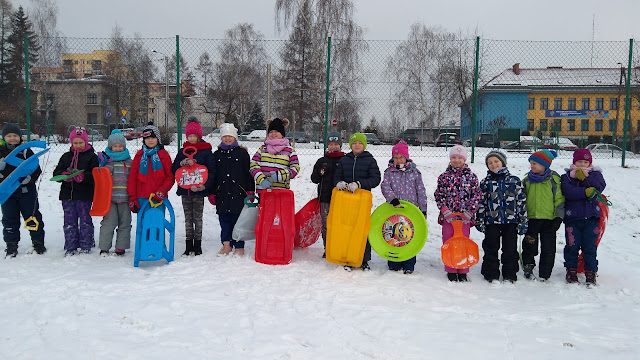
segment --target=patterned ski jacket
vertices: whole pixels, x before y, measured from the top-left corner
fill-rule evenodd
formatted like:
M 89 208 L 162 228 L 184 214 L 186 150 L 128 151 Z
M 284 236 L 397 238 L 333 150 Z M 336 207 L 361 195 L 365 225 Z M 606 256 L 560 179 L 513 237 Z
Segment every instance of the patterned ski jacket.
M 368 151 L 364 151 L 356 156 L 352 151 L 340 159 L 340 160 L 333 179 L 333 186 L 337 185 L 338 182 L 343 181 L 348 183 L 353 182 L 360 182 L 360 188 L 369 191 L 379 185 L 381 180 L 381 175 L 375 158 Z
M 481 232 L 485 231 L 486 225 L 491 224 L 498 224 L 517 223 L 518 233 L 522 235 L 526 233 L 528 220 L 527 215 L 526 198 L 526 194 L 520 180 L 517 176 L 511 175 L 505 166 L 496 172 L 488 171 L 486 178 L 481 181 L 480 186 L 482 193 L 482 198 L 476 216 L 476 229 Z
M 546 172 L 542 181 L 534 182 L 530 178 L 530 173 L 523 178 L 522 183 L 526 192 L 526 200 L 528 219 L 546 219 L 551 220 L 558 217 L 564 219 L 565 209 L 565 198 L 562 193 L 561 186 L 560 175 L 553 170 Z
M 383 180 L 381 186 L 382 193 L 388 203 L 395 198 L 407 201 L 417 206 L 423 212 L 427 212 L 427 197 L 421 173 L 417 168 L 414 163 L 410 161 L 406 163 L 406 170 L 403 171 L 396 168 L 391 160 L 388 167 L 385 171 Z
M 594 187 L 601 193 L 607 186 L 602 174 L 602 170 L 598 167 L 594 167 L 583 181 L 570 177 L 570 170 L 566 168 L 566 173 L 561 176 L 561 188 L 566 200 L 565 207 L 565 214 L 564 221 L 566 223 L 578 220 L 587 219 L 591 217 L 600 218 L 600 208 L 595 199 L 591 201 L 587 198 L 585 190 L 589 187 Z
M 286 145 L 284 149 L 274 154 L 268 152 L 268 146 L 264 143 L 252 157 L 250 165 L 251 174 L 260 191 L 263 189 L 259 186 L 263 179 L 267 178 L 271 183 L 271 187 L 276 188 L 281 188 L 290 189 L 290 180 L 294 178 L 299 173 L 300 169 L 298 157 L 294 149 L 291 145 Z M 277 181 L 273 181 L 272 174 L 276 173 Z
M 438 178 L 437 187 L 434 195 L 437 205 L 440 210 L 445 206 L 453 212 L 460 212 L 467 211 L 473 213 L 477 212 L 478 204 L 483 194 L 480 190 L 477 176 L 473 173 L 466 163 L 462 168 L 456 168 L 450 165 L 447 168 Z M 441 224 L 444 219 L 441 212 L 437 221 Z M 474 219 L 472 219 L 472 224 L 474 223 Z
M 112 175 L 113 184 L 111 201 L 114 203 L 125 203 L 129 201 L 129 197 L 127 191 L 128 176 L 131 169 L 132 159 L 124 159 L 126 160 L 108 162 L 105 166 L 109 170 Z

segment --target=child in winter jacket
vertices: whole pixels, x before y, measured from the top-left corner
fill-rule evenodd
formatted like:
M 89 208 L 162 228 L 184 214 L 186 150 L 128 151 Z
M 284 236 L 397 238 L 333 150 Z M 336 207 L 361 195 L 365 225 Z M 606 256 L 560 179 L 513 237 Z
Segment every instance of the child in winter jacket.
M 115 254 L 122 257 L 125 253 L 125 249 L 130 249 L 131 219 L 131 212 L 128 205 L 127 182 L 131 167 L 132 162 L 130 154 L 126 146 L 126 140 L 123 134 L 118 129 L 114 129 L 108 138 L 107 148 L 102 152 L 98 154 L 99 164 L 107 168 L 111 174 L 113 184 L 109 212 L 102 218 L 99 236 L 100 256 L 108 256 L 112 245 L 113 231 L 117 228 L 115 248 Z
M 239 256 L 244 255 L 244 241 L 235 241 L 232 237 L 233 229 L 244 206 L 244 199 L 255 192 L 255 184 L 250 172 L 250 158 L 246 148 L 237 143 L 237 130 L 233 124 L 225 123 L 220 128 L 221 142 L 213 155 L 215 161 L 216 171 L 212 191 L 209 200 L 216 208 L 220 223 L 222 248 L 217 256 L 227 256 L 235 248 L 234 255 Z
M 341 151 L 341 142 L 339 134 L 333 133 L 328 135 L 328 141 L 327 150 L 324 157 L 318 159 L 314 167 L 311 176 L 312 183 L 318 184 L 318 199 L 320 203 L 320 207 L 322 222 L 322 231 L 323 245 L 326 250 L 327 225 L 326 223 L 330 207 L 332 192 L 334 187 L 333 180 L 336 169 L 340 160 L 345 154 Z M 326 258 L 326 252 L 321 257 Z
M 526 193 L 526 202 L 528 218 L 528 229 L 522 244 L 522 259 L 525 278 L 529 279 L 533 278 L 533 270 L 535 266 L 535 257 L 538 253 L 538 236 L 540 243 L 539 277 L 543 282 L 550 278 L 555 259 L 556 245 L 556 233 L 562 222 L 565 210 L 565 199 L 561 190 L 560 175 L 549 168 L 553 160 L 557 155 L 556 151 L 542 150 L 532 154 L 528 159 L 532 170 L 523 178 L 522 183 Z
M 606 185 L 601 169 L 592 165 L 592 155 L 588 149 L 577 149 L 573 155 L 573 163 L 561 177 L 561 188 L 566 200 L 564 216 L 566 244 L 564 250 L 564 265 L 566 269 L 566 282 L 571 283 L 578 283 L 577 272 L 579 251 L 581 250 L 583 255 L 586 281 L 587 285 L 596 285 L 596 279 L 598 268 L 596 241 L 600 232 L 599 223 L 601 215 L 600 208 L 597 202 L 597 196 L 605 189 Z
M 18 243 L 20 239 L 20 214 L 25 220 L 33 216 L 39 224 L 35 230 L 30 230 L 30 235 L 34 251 L 38 254 L 43 254 L 46 250 L 44 243 L 44 224 L 42 220 L 42 216 L 39 210 L 38 195 L 35 183 L 41 174 L 41 170 L 39 166 L 32 174 L 27 176 L 22 179 L 21 184 L 1 206 L 2 212 L 2 220 L 4 240 L 6 244 L 6 257 L 16 257 L 18 252 Z M 18 125 L 11 123 L 6 123 L 2 129 L 2 143 L 0 146 L 0 184 L 17 168 L 4 162 L 4 160 L 21 142 L 21 131 Z M 29 148 L 17 154 L 18 158 L 26 159 L 35 154 Z
M 143 130 L 143 142 L 142 149 L 137 152 L 132 162 L 127 184 L 127 191 L 129 198 L 129 208 L 133 213 L 137 213 L 150 198 L 153 203 L 161 203 L 167 195 L 174 183 L 174 178 L 171 167 L 172 163 L 170 156 L 161 143 L 161 137 L 159 129 L 150 122 Z
M 365 151 L 367 143 L 365 134 L 359 133 L 354 133 L 349 140 L 350 147 L 352 151 L 341 158 L 335 171 L 333 183 L 339 190 L 355 192 L 359 188 L 369 191 L 379 185 L 381 180 L 381 175 L 376 160 L 369 152 Z M 370 267 L 368 263 L 371 259 L 371 246 L 367 240 L 361 268 L 364 271 L 369 271 Z M 351 271 L 351 267 L 345 265 L 345 270 Z
M 264 143 L 253 156 L 250 167 L 252 176 L 257 185 L 259 191 L 272 187 L 289 189 L 290 185 L 290 180 L 294 178 L 300 170 L 298 157 L 293 147 L 289 144 L 289 140 L 285 138 L 285 128 L 290 122 L 286 119 L 282 119 L 276 118 L 268 122 L 267 138 Z
M 191 116 L 188 120 L 185 130 L 187 140 L 177 154 L 172 166 L 172 171 L 174 176 L 178 169 L 184 166 L 192 166 L 194 162 L 207 168 L 208 172 L 208 176 L 207 180 L 204 184 L 196 186 L 192 186 L 188 189 L 177 186 L 177 195 L 181 196 L 183 208 L 185 216 L 186 242 L 186 247 L 183 256 L 188 256 L 192 254 L 198 256 L 202 254 L 202 231 L 204 203 L 204 199 L 209 193 L 214 181 L 215 175 L 215 162 L 213 156 L 211 144 L 202 139 L 203 133 L 202 128 L 196 117 Z M 186 150 L 189 153 L 195 153 L 192 160 L 182 152 Z
M 487 282 L 499 281 L 500 273 L 500 263 L 498 256 L 502 237 L 502 275 L 504 280 L 512 283 L 517 281 L 517 273 L 519 269 L 519 256 L 517 248 L 517 234 L 524 235 L 527 229 L 527 218 L 526 195 L 519 178 L 509 173 L 505 156 L 502 152 L 495 150 L 489 152 L 485 159 L 488 170 L 486 178 L 481 181 L 480 187 L 482 191 L 482 196 L 476 216 L 476 229 L 486 235 L 482 245 L 484 253 L 481 272 Z
M 401 141 L 392 148 L 392 158 L 389 162 L 388 167 L 385 171 L 381 187 L 382 193 L 386 200 L 392 205 L 396 207 L 402 207 L 400 200 L 405 200 L 417 206 L 426 218 L 427 202 L 426 192 L 421 173 L 410 159 L 407 143 Z M 413 273 L 416 261 L 415 256 L 410 259 L 400 262 L 387 261 L 389 269 L 395 271 L 404 270 L 405 275 Z
M 89 213 L 92 205 L 94 190 L 94 181 L 91 170 L 100 164 L 92 146 L 88 144 L 88 135 L 86 130 L 80 126 L 71 130 L 69 137 L 71 144 L 71 150 L 62 155 L 53 173 L 54 176 L 63 175 L 72 175 L 83 169 L 83 172 L 61 181 L 61 188 L 59 198 L 61 200 L 64 214 L 65 256 L 75 255 L 79 247 L 81 253 L 89 254 L 95 245 L 93 221 Z
M 434 194 L 437 206 L 441 210 L 438 219 L 438 223 L 442 225 L 442 237 L 443 243 L 453 236 L 453 227 L 451 222 L 459 218 L 463 223 L 463 235 L 468 237 L 470 233 L 470 227 L 474 224 L 475 216 L 479 201 L 482 195 L 478 185 L 478 178 L 471 170 L 466 163 L 467 156 L 467 152 L 466 148 L 460 145 L 456 145 L 450 148 L 450 162 L 447 168 L 438 178 L 437 187 Z M 445 266 L 445 270 L 449 280 L 454 282 L 458 281 L 463 282 L 468 281 L 467 274 L 470 269 L 457 269 Z M 454 213 L 462 213 L 461 218 L 456 217 Z

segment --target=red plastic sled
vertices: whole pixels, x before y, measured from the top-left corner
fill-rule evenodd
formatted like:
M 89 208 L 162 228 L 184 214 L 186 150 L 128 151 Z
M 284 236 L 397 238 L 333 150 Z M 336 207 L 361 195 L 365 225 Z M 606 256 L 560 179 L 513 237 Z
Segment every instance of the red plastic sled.
M 607 197 L 603 194 L 600 193 L 597 201 L 601 211 L 601 216 L 599 222 L 599 231 L 598 236 L 596 240 L 596 246 L 598 246 L 604 234 L 606 228 L 606 224 L 608 220 L 609 210 L 609 204 Z M 584 261 L 582 251 L 580 251 L 578 259 L 578 273 L 584 273 Z
M 453 236 L 446 241 L 441 247 L 442 261 L 447 266 L 456 269 L 462 269 L 469 268 L 479 262 L 479 252 L 478 245 L 473 241 L 467 237 L 464 236 L 462 231 L 463 225 L 462 220 L 455 220 L 451 223 L 454 230 Z M 462 213 L 453 213 L 457 216 L 462 216 Z
M 94 194 L 92 206 L 90 213 L 91 216 L 104 216 L 109 212 L 111 203 L 113 183 L 111 174 L 108 168 L 104 167 L 93 168 L 92 173 L 94 180 Z
M 291 190 L 283 189 L 268 189 L 261 192 L 260 197 L 260 208 L 258 217 L 258 221 L 255 231 L 256 237 L 255 260 L 260 263 L 275 265 L 285 265 L 291 262 L 293 251 L 293 244 L 295 232 L 294 195 Z
M 178 169 L 175 174 L 175 178 L 178 185 L 182 188 L 188 189 L 194 186 L 204 185 L 208 178 L 208 169 L 204 165 L 200 165 L 194 162 L 194 164 L 190 166 L 184 166 Z M 197 148 L 188 146 L 183 149 L 182 153 L 193 161 L 193 157 L 197 152 Z M 188 155 L 187 150 L 191 150 L 194 152 Z
M 322 227 L 322 220 L 320 212 L 320 204 L 318 198 L 315 198 L 311 200 L 301 209 L 295 214 L 295 228 L 294 247 L 299 248 L 305 248 L 315 243 L 321 235 Z

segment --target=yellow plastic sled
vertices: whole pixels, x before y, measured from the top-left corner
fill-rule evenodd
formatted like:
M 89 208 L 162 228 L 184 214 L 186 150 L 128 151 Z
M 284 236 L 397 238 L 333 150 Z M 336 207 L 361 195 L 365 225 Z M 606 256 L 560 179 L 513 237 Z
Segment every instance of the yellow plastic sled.
M 371 222 L 372 193 L 366 190 L 358 189 L 353 193 L 346 191 L 341 191 L 334 187 L 332 194 L 330 209 L 327 220 L 327 229 L 326 260 L 332 263 L 357 267 L 361 266 Z

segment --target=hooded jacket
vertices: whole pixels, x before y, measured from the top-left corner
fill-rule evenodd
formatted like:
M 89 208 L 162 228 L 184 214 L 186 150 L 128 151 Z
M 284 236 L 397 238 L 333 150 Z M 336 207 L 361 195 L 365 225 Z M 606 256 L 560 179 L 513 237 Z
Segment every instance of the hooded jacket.
M 417 206 L 423 212 L 427 212 L 427 197 L 421 173 L 412 161 L 408 161 L 404 171 L 396 168 L 393 164 L 393 160 L 391 160 L 388 167 L 385 171 L 381 187 L 382 193 L 388 203 L 395 198 L 407 201 Z
M 562 192 L 565 197 L 565 215 L 564 219 L 565 223 L 578 220 L 587 219 L 591 217 L 600 218 L 600 208 L 595 199 L 591 201 L 587 198 L 585 190 L 589 187 L 594 187 L 600 192 L 604 191 L 606 184 L 602 174 L 602 170 L 598 167 L 594 167 L 585 179 L 581 181 L 570 176 L 570 170 L 566 168 L 566 173 L 561 176 L 561 184 Z
M 528 220 L 527 215 L 526 194 L 520 180 L 517 176 L 511 175 L 505 166 L 496 172 L 488 171 L 486 177 L 480 182 L 480 188 L 482 191 L 482 199 L 479 204 L 478 212 L 476 214 L 476 227 L 478 231 L 484 232 L 486 225 L 493 224 L 501 224 L 516 223 L 518 228 L 518 233 L 522 234 L 526 233 Z
M 343 181 L 348 183 L 353 182 L 360 182 L 360 188 L 369 191 L 379 185 L 381 180 L 381 175 L 375 158 L 368 151 L 364 151 L 356 156 L 352 151 L 340 159 L 338 166 L 336 169 L 333 181 L 333 185 L 336 186 L 338 182 Z

